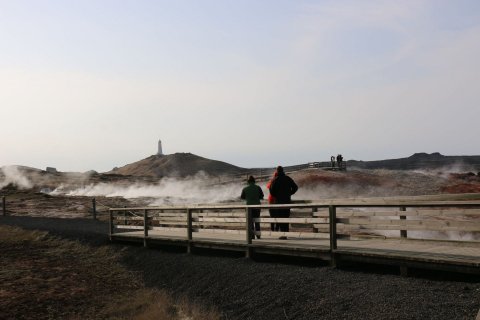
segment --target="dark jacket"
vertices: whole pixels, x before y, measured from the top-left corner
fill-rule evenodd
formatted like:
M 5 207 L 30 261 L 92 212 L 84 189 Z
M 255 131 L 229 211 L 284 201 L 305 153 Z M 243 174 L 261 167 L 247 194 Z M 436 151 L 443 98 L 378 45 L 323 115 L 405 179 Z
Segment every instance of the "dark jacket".
M 241 199 L 245 199 L 247 205 L 256 205 L 260 204 L 260 200 L 264 198 L 264 194 L 261 188 L 257 185 L 253 183 L 249 183 L 249 185 L 243 189 L 241 195 Z
M 291 202 L 291 197 L 298 189 L 298 187 L 294 181 L 290 177 L 285 175 L 284 173 L 280 173 L 273 181 L 270 188 L 270 192 L 275 198 L 277 204 L 287 204 Z

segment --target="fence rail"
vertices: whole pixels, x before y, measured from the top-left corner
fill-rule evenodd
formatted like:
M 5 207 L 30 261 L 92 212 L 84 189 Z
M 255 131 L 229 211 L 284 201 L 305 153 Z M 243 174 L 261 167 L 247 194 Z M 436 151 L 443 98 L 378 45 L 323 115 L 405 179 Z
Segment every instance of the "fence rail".
M 337 239 L 368 238 L 399 238 L 423 240 L 451 241 L 446 235 L 439 234 L 453 231 L 472 234 L 471 238 L 465 237 L 458 241 L 477 244 L 476 236 L 480 236 L 480 201 L 437 201 L 431 202 L 407 203 L 403 202 L 393 203 L 348 203 L 336 204 L 320 203 L 277 205 L 259 205 L 255 206 L 235 205 L 163 207 L 110 208 L 110 236 L 123 230 L 144 230 L 145 242 L 149 235 L 149 230 L 168 231 L 177 231 L 191 241 L 196 233 L 205 233 L 244 234 L 246 244 L 252 244 L 253 236 L 265 236 L 269 237 L 286 236 L 293 238 L 318 239 L 329 239 L 329 250 L 337 249 Z M 268 209 L 291 209 L 290 218 L 271 218 L 268 213 Z M 291 227 L 290 232 L 279 232 L 270 228 L 272 223 L 288 223 Z M 430 237 L 422 237 L 422 233 L 410 236 L 411 231 L 439 232 L 437 239 Z M 253 218 L 251 212 L 255 209 L 263 210 L 259 218 Z M 254 231 L 254 223 L 260 223 L 260 231 Z M 398 231 L 397 235 L 381 233 L 384 231 Z

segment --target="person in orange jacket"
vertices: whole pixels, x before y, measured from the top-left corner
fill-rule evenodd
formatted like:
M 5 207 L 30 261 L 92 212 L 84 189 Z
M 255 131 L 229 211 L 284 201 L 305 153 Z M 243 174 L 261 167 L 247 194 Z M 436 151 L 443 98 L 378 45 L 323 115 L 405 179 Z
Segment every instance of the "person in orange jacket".
M 268 199 L 268 203 L 271 204 L 275 204 L 276 200 L 274 196 L 269 192 Z M 278 176 L 278 174 L 275 170 L 272 180 L 269 181 L 266 186 L 269 191 L 274 178 Z M 276 209 L 269 209 L 269 213 L 271 218 L 277 218 Z M 279 225 L 275 223 L 271 223 L 271 231 L 279 231 Z

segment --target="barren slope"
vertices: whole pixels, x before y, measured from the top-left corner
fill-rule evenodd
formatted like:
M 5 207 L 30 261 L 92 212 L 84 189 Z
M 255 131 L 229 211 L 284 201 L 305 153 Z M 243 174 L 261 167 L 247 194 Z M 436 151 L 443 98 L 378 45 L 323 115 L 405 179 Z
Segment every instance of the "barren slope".
M 120 168 L 114 169 L 111 173 L 136 176 L 147 176 L 162 177 L 166 176 L 181 177 L 192 176 L 202 171 L 210 175 L 217 176 L 222 175 L 239 174 L 245 172 L 245 169 L 223 162 L 205 158 L 189 153 L 175 153 L 175 154 L 159 156 L 153 155 L 147 158 L 124 166 Z

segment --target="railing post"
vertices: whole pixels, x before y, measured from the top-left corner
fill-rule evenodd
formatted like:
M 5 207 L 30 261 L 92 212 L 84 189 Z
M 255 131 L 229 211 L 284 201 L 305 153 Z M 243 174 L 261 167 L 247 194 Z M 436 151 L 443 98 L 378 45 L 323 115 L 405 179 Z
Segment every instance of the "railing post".
M 192 251 L 192 243 L 191 243 L 193 239 L 192 216 L 192 210 L 193 209 L 189 208 L 187 210 L 187 241 L 188 239 L 187 248 L 187 253 L 191 253 Z
M 337 263 L 336 259 L 335 252 L 337 248 L 337 242 L 336 221 L 336 207 L 330 204 L 329 209 L 329 215 L 330 237 L 330 243 L 331 261 L 331 265 L 332 267 L 336 267 Z
M 315 218 L 315 213 L 318 212 L 318 208 L 314 207 L 312 207 L 312 218 Z M 313 233 L 318 233 L 318 228 L 315 227 L 313 223 Z
M 112 240 L 112 238 L 114 231 L 113 213 L 113 211 L 111 210 L 109 210 L 109 232 L 110 240 Z
M 144 247 L 147 247 L 148 229 L 149 228 L 148 223 L 148 213 L 147 209 L 144 209 Z
M 400 237 L 403 238 L 407 238 L 407 230 L 400 230 Z M 406 207 L 405 206 L 401 206 L 403 207 L 400 207 L 400 211 L 406 211 Z M 400 216 L 400 220 L 406 220 L 406 216 Z
M 6 208 L 6 198 L 4 195 L 2 198 L 2 208 L 3 216 L 6 216 L 7 215 Z
M 94 197 L 92 200 L 92 211 L 93 219 L 96 220 L 96 200 Z
M 249 258 L 251 257 L 251 250 L 250 246 L 252 243 L 253 230 L 252 229 L 252 209 L 247 207 L 246 210 L 246 238 L 247 244 L 246 257 Z

